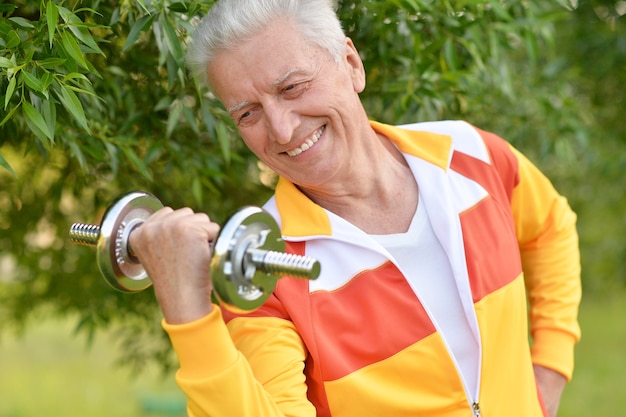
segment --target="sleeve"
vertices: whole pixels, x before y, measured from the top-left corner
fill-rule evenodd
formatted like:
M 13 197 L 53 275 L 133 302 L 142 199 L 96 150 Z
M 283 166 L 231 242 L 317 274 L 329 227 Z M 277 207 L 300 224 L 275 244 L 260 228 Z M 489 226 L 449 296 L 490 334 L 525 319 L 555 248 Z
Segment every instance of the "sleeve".
M 221 415 L 242 417 L 251 416 L 315 416 L 315 409 L 306 397 L 306 381 L 303 371 L 306 352 L 301 339 L 291 322 L 277 318 L 242 317 L 225 324 L 219 307 L 215 305 L 212 313 L 197 321 L 181 325 L 162 324 L 169 336 L 181 364 L 176 376 L 177 383 L 188 398 L 188 416 L 194 417 Z
M 527 158 L 518 151 L 511 147 L 518 162 L 518 182 L 512 192 L 511 203 L 520 249 L 525 280 L 529 300 L 530 330 L 533 343 L 531 349 L 533 363 L 552 369 L 562 374 L 569 380 L 572 376 L 574 365 L 574 346 L 580 338 L 580 330 L 577 317 L 581 297 L 580 266 L 580 256 L 576 226 L 576 216 L 563 196 L 559 195 L 550 182 Z

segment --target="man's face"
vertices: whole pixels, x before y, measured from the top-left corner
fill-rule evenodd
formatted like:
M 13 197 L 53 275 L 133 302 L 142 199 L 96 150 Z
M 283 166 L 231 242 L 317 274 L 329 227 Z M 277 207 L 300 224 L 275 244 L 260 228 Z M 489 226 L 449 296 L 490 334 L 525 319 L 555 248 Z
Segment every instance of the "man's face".
M 233 50 L 221 52 L 207 70 L 216 93 L 235 122 L 245 143 L 260 159 L 276 172 L 304 188 L 317 188 L 341 176 L 341 170 L 350 157 L 350 137 L 358 135 L 366 119 L 357 94 L 364 89 L 365 77 L 361 61 L 351 41 L 347 38 L 345 51 L 339 63 L 335 62 L 325 50 L 307 43 L 288 21 L 276 21 L 254 37 Z

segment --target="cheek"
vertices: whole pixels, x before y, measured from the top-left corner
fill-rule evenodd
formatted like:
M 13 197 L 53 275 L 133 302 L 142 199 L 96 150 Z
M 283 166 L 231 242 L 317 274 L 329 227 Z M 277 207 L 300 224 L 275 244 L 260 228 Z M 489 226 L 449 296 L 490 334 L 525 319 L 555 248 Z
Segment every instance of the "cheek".
M 261 127 L 252 127 L 250 128 L 240 129 L 240 134 L 246 146 L 258 157 L 264 161 L 265 148 L 267 143 L 267 135 Z

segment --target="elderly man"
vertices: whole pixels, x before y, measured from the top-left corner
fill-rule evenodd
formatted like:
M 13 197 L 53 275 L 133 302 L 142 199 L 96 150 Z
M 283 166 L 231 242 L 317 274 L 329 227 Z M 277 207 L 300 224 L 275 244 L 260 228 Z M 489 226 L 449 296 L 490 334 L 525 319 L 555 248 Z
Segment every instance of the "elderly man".
M 577 311 L 580 294 L 580 272 L 575 217 L 565 200 L 526 158 L 500 138 L 463 122 L 433 122 L 396 127 L 370 121 L 358 97 L 365 87 L 364 67 L 351 40 L 345 36 L 329 0 L 220 0 L 197 28 L 189 54 L 190 69 L 205 81 L 228 110 L 247 146 L 280 177 L 274 196 L 264 207 L 277 219 L 289 251 L 318 258 L 323 272 L 315 282 L 283 278 L 265 305 L 250 314 L 233 314 L 211 303 L 210 246 L 220 228 L 205 215 L 182 209 L 165 208 L 155 214 L 131 236 L 132 244 L 153 281 L 168 332 L 181 364 L 176 380 L 188 397 L 188 411 L 191 416 L 449 416 L 522 417 L 555 416 L 563 387 L 573 371 L 573 347 L 579 337 Z

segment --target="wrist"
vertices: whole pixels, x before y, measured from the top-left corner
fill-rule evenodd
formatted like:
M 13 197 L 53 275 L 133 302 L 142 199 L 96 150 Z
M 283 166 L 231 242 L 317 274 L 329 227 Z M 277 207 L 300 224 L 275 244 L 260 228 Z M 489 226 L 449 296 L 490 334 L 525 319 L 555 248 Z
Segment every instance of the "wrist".
M 213 307 L 210 292 L 205 289 L 198 289 L 182 292 L 173 292 L 161 293 L 155 287 L 155 293 L 163 314 L 164 319 L 167 323 L 175 325 L 189 323 L 196 321 L 208 315 L 213 311 Z

